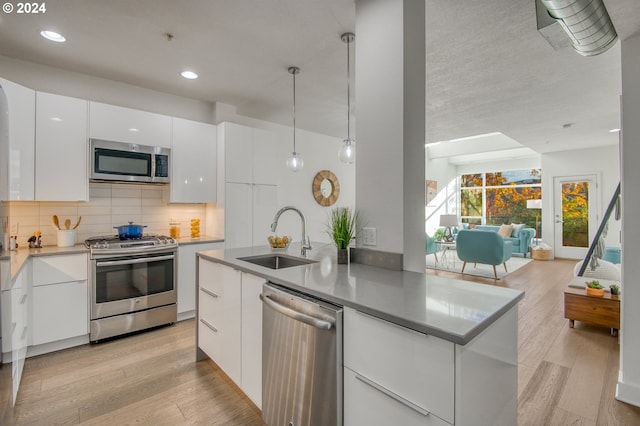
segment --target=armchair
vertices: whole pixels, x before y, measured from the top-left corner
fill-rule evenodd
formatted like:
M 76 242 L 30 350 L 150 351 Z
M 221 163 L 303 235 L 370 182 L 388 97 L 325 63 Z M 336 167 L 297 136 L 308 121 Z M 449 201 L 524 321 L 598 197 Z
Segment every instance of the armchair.
M 506 240 L 495 232 L 486 230 L 462 230 L 458 232 L 456 243 L 456 248 L 458 256 L 464 263 L 461 271 L 463 274 L 467 262 L 486 264 L 493 265 L 494 278 L 497 278 L 496 265 L 503 264 L 507 272 L 506 261 L 512 257 L 513 248 L 512 242 Z
M 426 236 L 426 255 L 433 254 L 435 258 L 436 263 L 438 262 L 437 253 L 440 249 L 440 244 L 436 241 L 435 237 L 430 237 L 427 233 Z

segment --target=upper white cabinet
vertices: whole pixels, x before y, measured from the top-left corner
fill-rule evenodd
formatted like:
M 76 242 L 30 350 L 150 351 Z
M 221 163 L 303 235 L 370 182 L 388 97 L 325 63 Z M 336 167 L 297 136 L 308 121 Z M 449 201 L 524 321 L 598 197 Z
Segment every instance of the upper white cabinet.
M 171 147 L 171 117 L 159 114 L 95 102 L 89 102 L 89 134 L 91 138 L 169 148 Z
M 8 140 L 9 144 L 8 157 L 0 159 L 2 163 L 1 167 L 8 167 L 8 195 L 7 188 L 2 188 L 0 195 L 5 200 L 34 200 L 35 185 L 34 181 L 35 161 L 35 91 L 4 79 L 0 79 L 0 84 L 6 95 L 9 115 L 8 119 L 9 125 Z
M 218 143 L 224 144 L 225 182 L 234 183 L 268 184 L 277 185 L 277 172 L 279 168 L 275 163 L 275 138 L 272 132 L 240 125 L 233 123 L 226 122 L 218 125 Z
M 173 118 L 172 147 L 172 169 L 170 202 L 179 203 L 203 203 L 216 202 L 217 196 L 216 190 L 217 150 L 216 142 L 217 138 L 216 126 L 209 124 L 177 118 Z
M 87 149 L 88 102 L 84 100 L 46 93 L 38 92 L 36 96 L 36 161 L 35 184 L 35 199 L 41 201 L 88 201 Z

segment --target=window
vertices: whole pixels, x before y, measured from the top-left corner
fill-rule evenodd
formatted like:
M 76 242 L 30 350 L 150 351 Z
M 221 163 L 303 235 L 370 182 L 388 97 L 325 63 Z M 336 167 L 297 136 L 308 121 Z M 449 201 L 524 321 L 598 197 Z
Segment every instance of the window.
M 502 171 L 480 174 L 472 174 L 462 175 L 460 180 L 461 184 L 460 195 L 462 221 L 468 223 L 496 225 L 514 223 L 525 223 L 527 227 L 535 228 L 536 218 L 541 212 L 533 209 L 527 209 L 526 201 L 530 199 L 541 199 L 542 195 L 541 184 L 541 170 L 536 168 L 531 170 Z

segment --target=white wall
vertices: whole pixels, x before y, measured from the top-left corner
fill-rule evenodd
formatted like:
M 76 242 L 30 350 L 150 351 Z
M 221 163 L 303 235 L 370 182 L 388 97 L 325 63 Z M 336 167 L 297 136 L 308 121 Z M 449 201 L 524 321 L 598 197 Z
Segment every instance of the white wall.
M 598 217 L 602 218 L 612 195 L 620 180 L 619 151 L 617 145 L 599 148 L 548 153 L 542 155 L 542 191 L 543 195 L 542 222 L 542 237 L 543 241 L 553 247 L 554 243 L 554 178 L 564 176 L 595 173 L 601 180 L 597 189 L 598 203 Z M 620 222 L 610 221 L 606 244 L 612 246 L 620 246 Z
M 523 170 L 541 168 L 541 157 L 536 158 L 531 158 L 507 160 L 500 160 L 496 161 L 470 164 L 457 165 L 456 169 L 458 175 L 476 173 L 481 173 L 502 171 L 509 170 Z
M 616 398 L 640 407 L 640 365 L 638 361 L 640 354 L 640 310 L 638 306 L 640 299 L 640 284 L 638 280 L 640 273 L 640 245 L 640 228 L 637 223 L 640 210 L 640 193 L 637 188 L 640 181 L 640 168 L 637 163 L 640 156 L 640 84 L 640 34 L 630 39 L 622 41 L 621 47 L 622 57 L 622 142 L 621 147 L 623 225 L 622 278 L 623 286 L 621 304 L 621 327 L 620 371 L 616 394 Z

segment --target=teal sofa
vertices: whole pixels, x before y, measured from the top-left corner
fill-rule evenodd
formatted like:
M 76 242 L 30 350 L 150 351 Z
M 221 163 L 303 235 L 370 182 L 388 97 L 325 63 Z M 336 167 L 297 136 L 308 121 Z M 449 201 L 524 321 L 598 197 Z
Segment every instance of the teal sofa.
M 463 261 L 462 274 L 468 262 L 486 264 L 492 265 L 495 279 L 497 276 L 496 265 L 503 264 L 506 272 L 507 270 L 506 263 L 512 256 L 513 246 L 511 241 L 502 237 L 496 232 L 488 230 L 462 230 L 458 232 L 456 240 L 456 249 L 458 257 Z
M 530 250 L 530 246 L 533 239 L 535 235 L 535 230 L 532 228 L 523 227 L 517 234 L 512 233 L 512 236 L 508 238 L 505 238 L 506 241 L 510 241 L 512 243 L 513 253 L 521 254 L 526 258 Z M 497 232 L 501 226 L 489 225 L 478 225 L 473 229 L 476 230 L 488 231 Z

